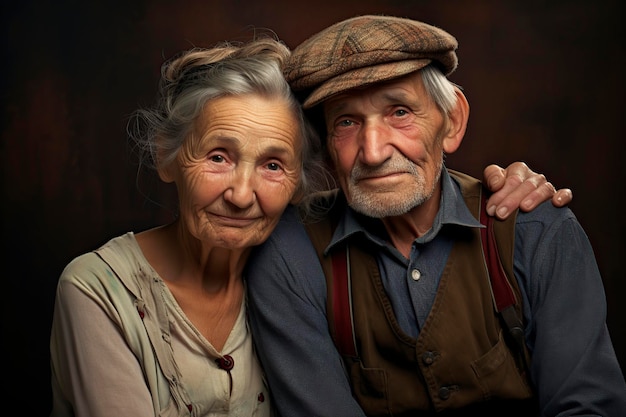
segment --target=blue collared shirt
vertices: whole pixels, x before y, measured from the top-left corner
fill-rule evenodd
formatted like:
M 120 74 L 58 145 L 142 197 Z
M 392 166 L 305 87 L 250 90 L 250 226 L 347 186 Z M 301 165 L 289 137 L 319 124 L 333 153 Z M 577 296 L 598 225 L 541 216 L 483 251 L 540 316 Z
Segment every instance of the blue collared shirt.
M 531 376 L 537 388 L 542 415 L 596 415 L 621 417 L 626 409 L 626 385 L 614 352 L 606 325 L 606 301 L 601 277 L 588 238 L 569 208 L 557 209 L 547 202 L 529 213 L 520 212 L 517 216 L 514 267 L 523 297 L 527 345 L 532 353 Z M 260 358 L 266 372 L 275 404 L 282 416 L 364 416 L 363 412 L 351 395 L 349 383 L 329 332 L 326 317 L 326 282 L 317 255 L 294 209 L 289 208 L 268 241 L 257 249 L 249 261 L 246 273 L 250 322 Z M 335 232 L 329 247 L 356 233 L 381 248 L 376 255 L 382 278 L 399 324 L 407 334 L 416 337 L 430 310 L 442 271 L 453 243 L 449 234 L 439 232 L 448 225 L 474 228 L 482 226 L 471 214 L 460 194 L 459 187 L 444 170 L 441 177 L 442 193 L 440 208 L 430 231 L 415 240 L 408 260 L 386 241 L 380 220 L 365 218 L 347 209 Z

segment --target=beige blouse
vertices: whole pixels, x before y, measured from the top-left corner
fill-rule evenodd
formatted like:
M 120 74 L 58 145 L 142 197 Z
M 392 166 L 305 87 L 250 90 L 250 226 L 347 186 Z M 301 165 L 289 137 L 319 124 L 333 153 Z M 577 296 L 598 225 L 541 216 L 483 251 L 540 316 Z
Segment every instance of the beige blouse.
M 245 416 L 270 417 L 269 395 L 260 365 L 255 355 L 245 315 L 245 301 L 222 352 L 217 352 L 187 318 L 163 281 L 144 258 L 132 232 L 113 239 L 97 250 L 77 257 L 64 269 L 58 284 L 50 344 L 52 375 L 53 407 L 51 416 L 77 416 L 100 417 L 125 416 Z M 231 359 L 235 362 L 230 372 L 220 368 L 215 359 Z

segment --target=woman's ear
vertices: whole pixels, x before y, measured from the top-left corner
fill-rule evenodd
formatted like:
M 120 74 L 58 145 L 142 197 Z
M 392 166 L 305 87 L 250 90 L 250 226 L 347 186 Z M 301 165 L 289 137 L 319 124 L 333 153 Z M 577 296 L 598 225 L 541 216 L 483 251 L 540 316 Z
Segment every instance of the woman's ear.
M 166 183 L 170 183 L 174 181 L 174 178 L 170 171 L 171 164 L 167 165 L 169 166 L 164 167 L 160 164 L 159 163 L 157 170 L 159 177 L 162 181 Z
M 449 114 L 448 127 L 448 131 L 443 140 L 443 149 L 445 153 L 450 154 L 456 151 L 459 147 L 463 139 L 466 130 L 469 117 L 469 104 L 464 94 L 457 86 L 454 87 L 457 98 L 455 106 Z
M 170 183 L 175 180 L 174 171 L 173 173 L 174 165 L 172 162 L 165 162 L 165 158 L 164 158 L 162 149 L 159 147 L 156 152 L 156 159 L 155 163 L 157 172 L 161 180 L 166 183 Z M 157 143 L 159 141 L 157 138 Z

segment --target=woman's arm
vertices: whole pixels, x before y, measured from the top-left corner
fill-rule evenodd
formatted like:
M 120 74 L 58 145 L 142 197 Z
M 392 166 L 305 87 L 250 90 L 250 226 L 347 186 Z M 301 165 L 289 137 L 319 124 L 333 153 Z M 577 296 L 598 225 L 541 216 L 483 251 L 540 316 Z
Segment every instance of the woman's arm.
M 130 349 L 123 336 L 118 324 L 106 313 L 97 297 L 76 286 L 73 282 L 62 277 L 58 284 L 50 344 L 52 375 L 53 405 L 52 417 L 69 415 L 91 417 L 105 417 L 126 415 L 135 417 L 146 416 L 154 417 L 154 408 L 150 393 L 137 358 Z

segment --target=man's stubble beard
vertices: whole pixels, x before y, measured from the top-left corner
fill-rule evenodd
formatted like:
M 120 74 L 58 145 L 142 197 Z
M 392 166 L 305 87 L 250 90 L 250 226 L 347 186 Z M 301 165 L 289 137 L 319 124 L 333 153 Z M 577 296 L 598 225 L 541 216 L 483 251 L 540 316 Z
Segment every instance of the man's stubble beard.
M 428 188 L 425 177 L 419 173 L 417 165 L 402 155 L 392 158 L 384 164 L 375 168 L 364 167 L 356 164 L 351 173 L 348 184 L 349 205 L 354 210 L 364 215 L 375 218 L 380 218 L 403 215 L 431 198 L 439 181 L 443 164 L 443 156 L 439 161 L 436 168 L 436 173 L 432 184 Z M 406 172 L 413 177 L 413 181 L 409 182 L 405 188 L 385 191 L 374 191 L 362 189 L 359 185 L 358 178 L 376 173 L 389 173 L 392 172 Z

